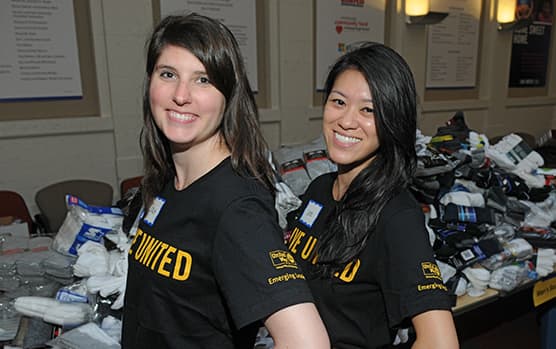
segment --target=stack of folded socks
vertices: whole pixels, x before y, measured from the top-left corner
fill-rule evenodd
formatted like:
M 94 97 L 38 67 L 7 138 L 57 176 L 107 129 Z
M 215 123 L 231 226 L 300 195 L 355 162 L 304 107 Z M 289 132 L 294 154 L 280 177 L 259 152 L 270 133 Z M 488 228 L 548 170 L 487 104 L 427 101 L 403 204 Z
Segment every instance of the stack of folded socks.
M 480 267 L 468 267 L 462 270 L 466 277 L 469 281 L 467 289 L 467 294 L 473 297 L 476 297 L 484 294 L 488 286 L 490 279 L 490 272 L 484 268 Z
M 544 277 L 553 272 L 554 271 L 554 267 L 556 263 L 556 252 L 554 249 L 538 248 L 536 255 L 536 271 L 540 277 Z
M 495 222 L 495 218 L 494 214 L 490 208 L 477 207 L 456 205 L 457 204 L 449 203 L 444 207 L 442 218 L 443 221 L 450 222 L 463 222 L 476 223 L 480 224 L 484 223 L 493 225 Z
M 457 111 L 451 119 L 446 122 L 446 126 L 437 127 L 437 133 L 432 138 L 430 142 L 431 146 L 445 153 L 450 154 L 455 152 L 463 148 L 469 148 L 468 136 L 470 131 L 465 122 L 463 112 Z
M 531 272 L 532 272 L 530 263 L 525 262 L 521 262 L 521 263 L 509 265 L 499 268 L 495 270 L 491 273 L 491 277 L 489 281 L 489 287 L 494 289 L 503 291 L 508 292 L 514 289 L 521 284 L 526 280 L 530 279 Z
M 497 143 L 490 146 L 487 150 L 487 156 L 493 160 L 498 167 L 512 172 L 520 177 L 531 187 L 543 187 L 545 183 L 544 177 L 534 174 L 535 170 L 545 163 L 541 155 L 535 151 L 518 135 L 512 133 L 505 136 Z

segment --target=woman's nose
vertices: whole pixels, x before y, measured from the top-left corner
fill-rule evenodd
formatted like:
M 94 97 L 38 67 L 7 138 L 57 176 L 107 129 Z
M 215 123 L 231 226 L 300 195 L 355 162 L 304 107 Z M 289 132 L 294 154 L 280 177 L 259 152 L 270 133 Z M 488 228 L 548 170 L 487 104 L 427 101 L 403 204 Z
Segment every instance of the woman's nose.
M 191 102 L 191 93 L 186 83 L 178 83 L 174 92 L 173 99 L 174 102 L 179 105 L 183 105 Z
M 352 110 L 351 108 L 347 108 L 342 114 L 339 120 L 339 124 L 342 128 L 346 129 L 350 129 L 357 128 L 358 123 L 357 119 L 357 115 L 356 111 Z

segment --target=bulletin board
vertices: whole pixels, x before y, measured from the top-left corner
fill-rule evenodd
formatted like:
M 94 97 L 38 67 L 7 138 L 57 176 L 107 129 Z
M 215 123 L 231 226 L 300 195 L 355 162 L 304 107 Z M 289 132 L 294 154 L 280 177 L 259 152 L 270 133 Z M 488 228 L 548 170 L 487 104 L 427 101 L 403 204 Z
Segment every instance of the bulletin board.
M 266 0 L 255 0 L 256 10 L 256 19 L 257 63 L 257 80 L 258 90 L 255 94 L 255 98 L 258 108 L 267 108 L 271 106 L 269 91 L 270 87 L 270 82 L 268 78 L 270 75 L 270 65 L 268 32 L 266 16 L 267 10 Z M 161 18 L 161 9 L 160 0 L 153 0 L 153 17 L 154 23 L 158 23 Z M 185 7 L 183 11 L 188 11 Z
M 533 22 L 524 27 L 517 29 L 512 32 L 512 48 L 510 65 L 508 97 L 523 97 L 544 96 L 548 96 L 548 84 L 552 61 L 551 56 L 553 51 L 552 44 L 552 40 L 554 21 L 553 14 L 554 0 L 534 0 L 530 3 L 534 5 L 530 9 L 527 4 L 523 4 L 520 9 L 522 18 L 529 18 Z
M 370 41 L 384 43 L 387 35 L 386 29 L 389 24 L 386 12 L 390 2 L 383 0 L 347 0 L 339 2 L 322 2 L 315 0 L 313 2 L 314 33 L 313 60 L 315 67 L 313 74 L 314 86 L 312 97 L 312 104 L 316 107 L 322 107 L 324 95 L 324 80 L 334 61 L 347 51 L 351 45 L 359 42 Z
M 100 112 L 99 100 L 93 46 L 89 0 L 74 1 L 74 12 L 75 20 L 79 62 L 82 87 L 82 98 L 78 99 L 56 100 L 38 100 L 6 101 L 0 102 L 0 121 L 55 118 L 93 116 L 99 116 Z
M 453 33 L 452 35 L 441 36 L 442 40 L 446 40 L 450 42 L 436 43 L 434 39 L 435 31 L 434 24 L 427 29 L 428 46 L 427 51 L 427 61 L 426 86 L 423 98 L 426 101 L 470 100 L 479 98 L 480 74 L 480 48 L 482 44 L 481 27 L 486 11 L 485 2 L 477 3 L 476 0 L 457 4 L 452 2 L 448 4 L 449 18 L 435 26 L 437 26 Z M 433 50 L 437 60 L 440 60 L 439 66 L 445 65 L 444 69 L 451 72 L 460 71 L 461 75 L 470 80 L 458 81 L 458 76 L 447 76 L 445 80 L 433 81 L 431 70 L 435 69 L 435 63 L 432 60 Z M 476 49 L 464 51 L 468 58 L 466 66 L 460 67 L 456 61 L 461 54 L 460 50 L 465 50 L 466 46 L 475 47 Z M 451 10 L 449 6 L 453 6 L 459 11 Z M 468 37 L 460 43 L 461 37 Z M 460 28 L 464 28 L 464 32 L 459 32 Z M 442 68 L 436 68 L 442 74 Z M 445 55 L 441 52 L 445 50 Z M 455 56 L 453 52 L 458 52 Z M 445 85 L 451 87 L 441 87 Z

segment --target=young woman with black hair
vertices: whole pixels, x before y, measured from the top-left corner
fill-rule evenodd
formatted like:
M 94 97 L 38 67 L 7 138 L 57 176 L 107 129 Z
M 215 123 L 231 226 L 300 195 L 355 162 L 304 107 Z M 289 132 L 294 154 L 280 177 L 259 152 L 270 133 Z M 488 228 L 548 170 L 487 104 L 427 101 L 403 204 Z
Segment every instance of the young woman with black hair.
M 392 344 L 398 329 L 413 326 L 417 336 L 412 348 L 427 348 L 450 349 L 459 347 L 451 311 L 455 299 L 445 287 L 430 244 L 421 208 L 407 188 L 416 167 L 416 96 L 413 77 L 409 67 L 400 55 L 386 46 L 378 43 L 364 43 L 339 58 L 329 73 L 325 85 L 325 97 L 322 129 L 330 159 L 338 165 L 338 171 L 320 176 L 312 182 L 302 197 L 303 204 L 293 217 L 287 245 L 307 276 L 319 311 L 327 328 L 333 347 L 338 349 L 367 348 L 381 348 Z

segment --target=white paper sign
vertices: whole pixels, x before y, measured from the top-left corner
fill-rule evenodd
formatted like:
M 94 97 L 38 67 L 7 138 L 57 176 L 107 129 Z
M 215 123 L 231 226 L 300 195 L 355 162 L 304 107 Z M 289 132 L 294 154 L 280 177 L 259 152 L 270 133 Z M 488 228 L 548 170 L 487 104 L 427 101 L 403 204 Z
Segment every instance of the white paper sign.
M 476 83 L 481 5 L 481 0 L 445 0 L 444 5 L 448 7 L 449 16 L 438 24 L 428 26 L 428 41 L 426 75 L 426 88 L 460 88 L 474 87 Z
M 329 70 L 339 56 L 346 52 L 350 44 L 366 41 L 384 42 L 385 4 L 385 0 L 328 0 L 324 1 L 316 1 L 316 89 L 321 91 L 324 87 L 324 81 Z
M 2 47 L 0 51 L 0 101 L 26 99 L 35 99 L 82 98 L 82 92 L 73 4 L 73 0 L 5 0 L 0 2 L 0 43 Z
M 213 0 L 209 1 L 195 0 L 161 0 L 161 16 L 163 17 L 170 14 L 179 13 L 195 12 L 218 20 L 228 27 L 235 37 L 238 43 L 244 59 L 248 77 L 251 87 L 254 91 L 258 91 L 257 56 L 256 23 L 256 11 L 255 0 Z

